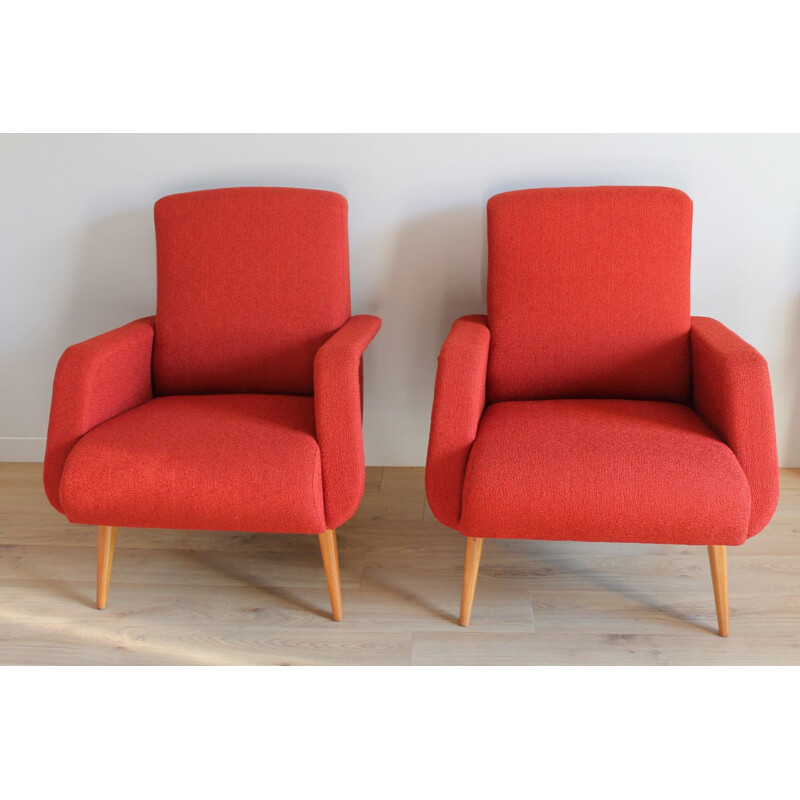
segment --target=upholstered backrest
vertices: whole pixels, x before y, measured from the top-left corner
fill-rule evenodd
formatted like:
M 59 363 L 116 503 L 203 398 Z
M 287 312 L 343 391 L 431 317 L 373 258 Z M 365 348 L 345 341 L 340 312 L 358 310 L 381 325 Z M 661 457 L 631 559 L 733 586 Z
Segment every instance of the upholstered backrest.
M 282 188 L 235 188 L 171 195 L 156 202 L 155 217 L 158 258 L 158 292 L 153 363 L 155 393 L 160 394 L 247 393 L 313 394 L 313 360 L 318 347 L 351 316 L 347 232 L 347 203 L 342 196 L 329 192 Z
M 690 263 L 692 203 L 688 196 L 678 190 L 654 187 L 594 187 L 515 191 L 497 195 L 488 202 L 488 315 L 491 338 L 487 383 L 488 401 L 593 397 L 689 401 L 691 387 L 690 330 Z

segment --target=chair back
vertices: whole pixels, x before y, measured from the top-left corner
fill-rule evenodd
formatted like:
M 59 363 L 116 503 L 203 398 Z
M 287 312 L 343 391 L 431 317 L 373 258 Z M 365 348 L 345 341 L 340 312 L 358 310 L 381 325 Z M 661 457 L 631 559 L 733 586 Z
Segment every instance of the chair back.
M 313 359 L 320 345 L 350 317 L 350 297 L 346 199 L 337 194 L 323 191 L 282 188 L 234 188 L 177 194 L 162 198 L 154 205 L 158 264 L 158 288 L 153 363 L 154 392 L 159 395 L 226 393 L 313 394 Z
M 487 401 L 569 398 L 617 398 L 688 402 L 691 390 L 690 329 L 690 270 L 692 203 L 685 193 L 668 187 L 598 187 L 524 190 L 495 195 L 488 203 L 488 315 L 491 337 L 487 382 Z

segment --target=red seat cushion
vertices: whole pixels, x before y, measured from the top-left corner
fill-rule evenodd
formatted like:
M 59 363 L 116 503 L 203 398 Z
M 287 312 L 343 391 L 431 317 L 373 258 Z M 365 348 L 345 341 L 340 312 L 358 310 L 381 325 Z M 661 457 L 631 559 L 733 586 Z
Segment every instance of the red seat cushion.
M 65 513 L 71 522 L 139 527 L 228 530 L 260 532 L 294 532 L 321 533 L 325 528 L 319 447 L 315 437 L 314 401 L 312 397 L 244 395 L 179 396 L 156 398 L 95 427 L 79 440 L 67 459 L 59 492 Z
M 688 406 L 667 402 L 619 400 L 548 400 L 497 403 L 489 406 L 482 417 L 465 476 L 460 532 L 469 536 L 623 542 L 738 545 L 747 538 L 750 503 L 750 486 L 734 454 Z

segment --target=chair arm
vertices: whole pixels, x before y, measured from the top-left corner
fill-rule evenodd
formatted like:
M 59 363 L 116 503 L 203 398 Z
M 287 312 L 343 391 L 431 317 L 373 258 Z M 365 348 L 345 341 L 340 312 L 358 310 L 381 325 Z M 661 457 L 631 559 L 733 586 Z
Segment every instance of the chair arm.
M 59 495 L 61 477 L 68 455 L 79 439 L 93 427 L 152 398 L 152 372 L 151 367 L 155 317 L 147 317 L 69 347 L 60 358 L 55 374 L 43 474 L 46 494 L 52 505 L 63 513 Z
M 767 362 L 757 350 L 716 320 L 704 317 L 692 317 L 691 340 L 693 379 L 693 407 L 698 414 L 735 453 L 749 483 L 751 492 L 751 510 L 748 536 L 758 533 L 769 521 L 777 505 L 779 482 L 773 403 Z
M 381 319 L 366 314 L 352 317 L 319 348 L 314 359 L 314 396 L 317 438 L 320 449 L 326 524 L 331 530 L 348 520 L 356 510 L 363 494 L 365 475 L 365 464 L 362 433 L 362 356 L 368 345 L 381 327 Z
M 487 316 L 483 315 L 469 315 L 456 320 L 440 352 L 436 377 L 425 478 L 427 499 L 436 518 L 446 525 L 457 529 L 460 520 L 463 485 L 468 459 L 485 406 L 487 368 L 490 339 Z

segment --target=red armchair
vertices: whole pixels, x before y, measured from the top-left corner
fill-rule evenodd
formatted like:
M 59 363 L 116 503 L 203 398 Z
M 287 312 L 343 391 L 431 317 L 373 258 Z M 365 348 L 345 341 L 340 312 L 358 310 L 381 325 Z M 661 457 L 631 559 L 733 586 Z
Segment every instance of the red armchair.
M 488 315 L 457 319 L 441 351 L 435 389 L 426 474 L 426 492 L 436 518 L 468 537 L 459 623 L 469 624 L 484 539 L 509 538 L 706 545 L 709 552 L 720 634 L 728 635 L 727 545 L 740 545 L 768 524 L 778 501 L 778 474 L 772 401 L 767 364 L 758 352 L 715 320 L 689 315 L 692 200 L 679 190 L 645 187 L 596 187 L 516 191 L 498 195 L 488 201 Z
M 335 529 L 351 517 L 362 497 L 365 471 L 361 429 L 361 356 L 381 325 L 377 316 L 351 316 L 345 198 L 330 192 L 276 188 L 239 188 L 171 195 L 156 202 L 155 220 L 158 256 L 157 314 L 66 349 L 56 370 L 44 470 L 45 489 L 50 502 L 72 522 L 98 525 L 98 608 L 105 608 L 117 526 L 307 533 L 319 536 L 334 620 L 343 616 Z

